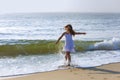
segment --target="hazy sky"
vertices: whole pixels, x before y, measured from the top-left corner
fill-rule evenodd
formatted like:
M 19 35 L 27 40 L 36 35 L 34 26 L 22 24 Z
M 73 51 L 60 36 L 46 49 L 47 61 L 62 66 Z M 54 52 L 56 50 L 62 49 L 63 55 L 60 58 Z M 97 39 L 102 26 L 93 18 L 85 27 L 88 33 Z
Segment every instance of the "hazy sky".
M 120 12 L 120 0 L 0 0 L 0 13 L 7 13 L 22 12 Z

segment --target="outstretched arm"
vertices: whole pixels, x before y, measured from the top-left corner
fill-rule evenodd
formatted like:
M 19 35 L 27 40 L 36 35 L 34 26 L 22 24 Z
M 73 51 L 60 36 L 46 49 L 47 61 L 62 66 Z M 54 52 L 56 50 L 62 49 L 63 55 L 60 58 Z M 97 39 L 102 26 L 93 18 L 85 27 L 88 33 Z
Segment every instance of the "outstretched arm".
M 87 33 L 83 32 L 75 32 L 76 35 L 83 34 L 85 35 Z
M 56 44 L 60 41 L 65 34 L 65 31 L 58 39 L 56 42 Z

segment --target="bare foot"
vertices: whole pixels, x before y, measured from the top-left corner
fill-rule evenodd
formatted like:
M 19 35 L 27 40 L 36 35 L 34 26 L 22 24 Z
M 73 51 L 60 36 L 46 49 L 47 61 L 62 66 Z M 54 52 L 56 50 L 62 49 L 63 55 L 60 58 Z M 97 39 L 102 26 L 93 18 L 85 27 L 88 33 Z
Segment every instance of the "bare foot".
M 69 66 L 70 66 L 70 64 L 66 65 Z

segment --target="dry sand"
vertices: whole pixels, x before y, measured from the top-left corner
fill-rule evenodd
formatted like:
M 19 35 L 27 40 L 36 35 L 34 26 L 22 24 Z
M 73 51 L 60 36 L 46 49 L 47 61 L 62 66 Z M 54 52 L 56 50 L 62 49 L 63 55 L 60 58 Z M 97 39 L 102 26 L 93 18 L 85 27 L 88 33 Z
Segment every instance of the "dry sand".
M 58 70 L 49 72 L 39 73 L 31 74 L 24 76 L 11 78 L 5 79 L 2 80 L 120 80 L 120 63 L 114 63 L 116 64 L 112 64 L 104 65 L 99 67 L 85 68 L 72 68 L 65 70 Z

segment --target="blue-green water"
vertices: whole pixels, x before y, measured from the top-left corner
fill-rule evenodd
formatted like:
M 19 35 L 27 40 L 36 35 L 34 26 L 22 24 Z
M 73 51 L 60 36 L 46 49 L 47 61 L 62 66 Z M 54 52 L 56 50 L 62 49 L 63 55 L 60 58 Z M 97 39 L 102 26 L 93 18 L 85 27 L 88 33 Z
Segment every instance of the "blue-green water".
M 120 37 L 119 33 L 120 31 L 120 14 L 114 14 L 110 13 L 106 14 L 100 13 L 102 14 L 98 13 L 94 14 L 90 13 L 83 13 L 85 14 L 77 13 L 26 13 L 20 14 L 21 13 L 17 14 L 10 14 L 0 15 L 0 39 L 4 40 L 5 39 L 21 39 L 34 40 L 38 39 L 43 40 L 45 39 L 50 40 L 48 39 L 56 40 L 60 34 L 65 30 L 63 29 L 66 24 L 72 24 L 74 29 L 74 30 L 83 32 L 87 32 L 87 35 L 85 36 L 79 36 L 75 37 L 75 39 L 82 40 L 102 40 L 111 39 L 114 37 Z

